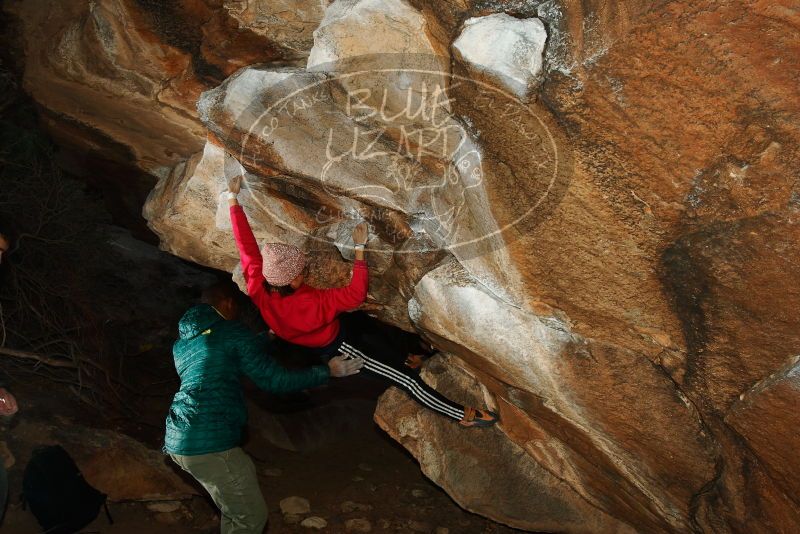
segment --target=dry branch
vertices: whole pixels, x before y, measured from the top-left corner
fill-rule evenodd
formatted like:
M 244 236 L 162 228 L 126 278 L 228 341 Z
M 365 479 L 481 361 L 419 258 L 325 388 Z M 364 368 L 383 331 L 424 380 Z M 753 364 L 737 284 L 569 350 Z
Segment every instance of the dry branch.
M 52 367 L 71 368 L 77 368 L 76 364 L 72 361 L 66 359 L 50 357 L 33 353 L 31 352 L 17 350 L 4 347 L 0 347 L 0 354 L 11 357 L 37 361 L 41 363 Z

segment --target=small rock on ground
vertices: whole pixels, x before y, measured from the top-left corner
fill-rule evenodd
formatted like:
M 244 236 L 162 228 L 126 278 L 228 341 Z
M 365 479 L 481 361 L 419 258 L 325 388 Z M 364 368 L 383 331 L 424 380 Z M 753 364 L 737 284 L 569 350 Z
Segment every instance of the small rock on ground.
M 159 501 L 155 502 L 147 503 L 147 509 L 154 512 L 161 513 L 170 513 L 178 511 L 182 505 L 180 501 Z
M 262 474 L 265 476 L 272 477 L 280 477 L 282 474 L 282 470 L 279 468 L 266 468 L 262 470 Z
M 316 516 L 312 516 L 303 520 L 300 525 L 306 528 L 319 529 L 323 529 L 327 527 L 327 521 L 320 517 Z
M 309 513 L 311 509 L 309 501 L 304 498 L 296 496 L 292 496 L 282 499 L 280 502 L 280 506 L 281 512 L 285 515 L 300 515 Z

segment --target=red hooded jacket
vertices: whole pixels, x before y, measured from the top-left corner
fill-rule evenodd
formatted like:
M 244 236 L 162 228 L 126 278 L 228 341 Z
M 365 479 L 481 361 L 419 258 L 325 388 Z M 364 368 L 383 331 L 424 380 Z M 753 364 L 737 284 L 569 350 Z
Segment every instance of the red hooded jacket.
M 262 257 L 257 243 L 242 207 L 238 205 L 230 206 L 230 213 L 233 231 L 238 249 L 249 296 L 258 308 L 264 320 L 278 337 L 295 344 L 310 347 L 323 347 L 334 341 L 339 332 L 340 325 L 337 317 L 339 313 L 355 309 L 366 299 L 368 286 L 368 268 L 365 260 L 355 260 L 350 285 L 341 288 L 319 289 L 303 284 L 292 295 L 282 296 L 276 292 L 267 290 L 264 285 L 264 277 L 262 273 Z

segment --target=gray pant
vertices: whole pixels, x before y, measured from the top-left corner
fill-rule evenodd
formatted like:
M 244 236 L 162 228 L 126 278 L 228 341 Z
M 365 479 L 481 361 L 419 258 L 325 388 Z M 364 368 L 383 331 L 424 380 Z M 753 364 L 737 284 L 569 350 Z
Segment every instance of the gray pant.
M 194 456 L 170 455 L 173 460 L 184 470 L 193 476 L 208 492 L 222 514 L 221 534 L 261 534 L 267 522 L 268 511 L 258 483 L 255 466 L 251 458 L 240 448 L 236 447 L 225 451 Z

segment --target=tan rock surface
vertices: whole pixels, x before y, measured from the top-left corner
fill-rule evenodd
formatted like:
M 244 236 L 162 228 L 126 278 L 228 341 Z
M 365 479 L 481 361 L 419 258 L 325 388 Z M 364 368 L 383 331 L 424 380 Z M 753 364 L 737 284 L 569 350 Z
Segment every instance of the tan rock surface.
M 797 456 L 786 452 L 797 450 L 800 439 L 796 431 L 800 417 L 800 378 L 799 357 L 795 356 L 781 369 L 740 396 L 742 397 L 732 407 L 725 420 L 735 431 L 745 439 L 749 447 L 787 496 L 796 501 L 800 491 L 800 484 L 796 476 L 800 468 Z
M 478 372 L 497 401 L 507 438 L 526 448 L 534 437 L 548 436 L 547 445 L 539 445 L 529 452 L 552 473 L 557 473 L 592 503 L 602 503 L 603 510 L 618 508 L 617 517 L 625 515 L 625 509 L 647 509 L 647 503 L 657 506 L 661 518 L 643 514 L 631 523 L 640 526 L 650 523 L 653 529 L 688 529 L 692 497 L 714 474 L 716 450 L 698 413 L 662 370 L 650 364 L 646 358 L 622 347 L 583 338 L 557 315 L 540 316 L 508 305 L 478 285 L 455 261 L 428 273 L 421 281 L 409 306 L 413 322 L 445 348 L 461 355 Z M 606 487 L 626 484 L 626 490 L 609 497 Z
M 282 54 L 288 59 L 303 58 L 307 57 L 313 45 L 313 33 L 322 19 L 329 0 L 224 0 L 223 7 L 239 24 L 239 28 L 245 28 L 256 34 L 267 38 L 282 50 Z
M 336 0 L 326 9 L 324 17 L 319 26 L 314 32 L 314 44 L 308 59 L 307 67 L 311 68 L 348 58 L 378 54 L 419 54 L 447 56 L 446 49 L 439 40 L 439 30 L 435 24 L 405 0 Z
M 536 84 L 542 80 L 543 54 L 547 37 L 547 33 L 542 22 L 538 18 L 518 19 L 504 13 L 466 19 L 462 32 L 453 43 L 453 52 L 476 74 L 484 73 L 490 76 L 496 84 L 504 87 L 524 101 L 528 101 L 528 96 Z
M 187 259 L 234 272 L 237 261 L 219 194 L 224 185 L 223 147 L 240 159 L 249 173 L 243 201 L 260 238 L 290 241 L 308 248 L 325 285 L 338 285 L 349 277 L 347 230 L 360 217 L 372 225 L 370 304 L 383 320 L 418 329 L 455 357 L 431 366 L 426 376 L 465 401 L 476 392 L 471 373 L 484 385 L 485 401 L 500 409 L 503 424 L 474 438 L 483 448 L 462 440 L 464 430 L 423 411 L 395 392 L 384 397 L 378 415 L 381 424 L 421 460 L 422 468 L 465 506 L 503 522 L 536 529 L 615 532 L 628 526 L 640 532 L 792 532 L 800 529 L 795 493 L 799 467 L 793 462 L 796 386 L 792 363 L 798 342 L 798 147 L 800 143 L 800 19 L 793 1 L 748 2 L 532 1 L 335 0 L 324 11 L 308 2 L 177 2 L 170 12 L 146 2 L 53 3 L 40 0 L 4 6 L 19 18 L 26 58 L 25 85 L 63 139 L 146 169 L 161 178 L 144 211 L 165 248 Z M 507 99 L 452 48 L 466 20 L 498 13 L 542 21 L 547 32 L 542 84 L 526 104 Z M 422 65 L 435 73 L 402 73 L 396 68 Z M 502 478 L 478 476 L 497 463 Z
M 191 55 L 160 40 L 144 14 L 123 0 L 111 2 L 57 2 L 42 0 L 31 2 L 14 2 L 5 7 L 21 20 L 26 60 L 24 84 L 35 100 L 49 112 L 89 132 L 99 132 L 107 145 L 123 144 L 127 156 L 144 169 L 155 172 L 160 168 L 173 165 L 200 147 L 204 133 L 193 112 L 193 103 L 206 86 L 194 74 Z M 88 133 L 81 139 L 72 139 L 73 144 L 101 152 L 106 146 L 95 144 Z
M 11 442 L 18 444 L 25 443 L 24 449 L 30 450 L 39 445 L 59 444 L 70 454 L 86 480 L 97 489 L 107 494 L 110 501 L 121 502 L 134 500 L 149 501 L 170 501 L 188 499 L 199 492 L 183 480 L 173 466 L 167 463 L 167 457 L 159 451 L 151 449 L 126 435 L 107 430 L 94 429 L 72 424 L 68 426 L 47 424 L 25 420 L 15 427 Z M 23 458 L 23 464 L 27 464 L 28 458 Z
M 287 59 L 285 51 L 267 37 L 239 27 L 237 21 L 213 2 L 186 0 L 165 3 L 148 1 L 112 0 L 97 2 L 40 0 L 28 1 L 13 0 L 3 7 L 19 22 L 20 46 L 25 55 L 24 87 L 47 112 L 74 129 L 61 137 L 64 142 L 100 156 L 135 165 L 156 175 L 162 175 L 166 170 L 202 148 L 205 132 L 197 117 L 196 103 L 201 92 L 212 87 L 239 68 L 253 63 Z M 320 6 L 318 2 L 307 1 L 308 5 Z
M 449 493 L 462 507 L 519 528 L 535 531 L 602 532 L 635 532 L 630 526 L 618 521 L 594 506 L 574 491 L 570 484 L 545 468 L 521 447 L 510 440 L 498 429 L 466 429 L 449 420 L 419 409 L 409 397 L 396 390 L 389 390 L 383 395 L 375 420 L 418 459 L 425 474 L 442 487 L 450 488 Z M 480 385 L 474 378 L 459 368 L 453 357 L 436 357 L 426 368 L 424 378 L 438 390 L 461 402 L 472 404 L 483 401 L 479 397 Z M 498 486 L 514 488 L 500 496 L 490 488 Z

